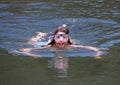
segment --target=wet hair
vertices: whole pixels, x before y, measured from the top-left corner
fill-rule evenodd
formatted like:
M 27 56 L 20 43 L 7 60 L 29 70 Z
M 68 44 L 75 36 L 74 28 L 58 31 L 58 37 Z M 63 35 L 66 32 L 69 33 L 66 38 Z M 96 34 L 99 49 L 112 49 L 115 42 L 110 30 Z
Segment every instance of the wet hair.
M 48 41 L 48 45 L 54 45 L 55 44 L 55 40 L 54 39 L 55 35 L 59 32 L 63 32 L 68 35 L 69 35 L 69 29 L 68 31 L 67 26 L 68 25 L 64 24 L 63 25 L 58 27 L 54 32 L 50 39 L 50 41 Z M 69 38 L 67 43 L 70 45 L 72 44 L 70 40 L 70 38 Z
M 65 24 L 63 24 L 63 25 L 58 27 L 54 32 L 54 34 L 55 36 L 57 32 L 64 32 L 65 34 L 69 34 L 69 30 L 67 28 Z

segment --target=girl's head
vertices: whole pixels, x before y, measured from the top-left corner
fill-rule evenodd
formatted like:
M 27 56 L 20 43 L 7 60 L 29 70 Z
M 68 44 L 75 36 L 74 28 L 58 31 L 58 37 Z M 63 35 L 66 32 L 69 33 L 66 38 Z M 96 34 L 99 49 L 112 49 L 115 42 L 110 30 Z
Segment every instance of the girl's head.
M 54 45 L 60 48 L 64 47 L 73 43 L 70 42 L 69 34 L 69 30 L 67 29 L 65 24 L 63 24 L 63 25 L 58 27 L 55 31 L 53 35 L 52 41 L 49 43 L 47 44 L 50 45 Z
M 68 31 L 67 26 L 68 25 L 64 24 L 63 25 L 58 27 L 54 32 L 54 36 L 55 35 L 59 32 L 63 32 L 68 35 L 69 33 L 69 29 Z

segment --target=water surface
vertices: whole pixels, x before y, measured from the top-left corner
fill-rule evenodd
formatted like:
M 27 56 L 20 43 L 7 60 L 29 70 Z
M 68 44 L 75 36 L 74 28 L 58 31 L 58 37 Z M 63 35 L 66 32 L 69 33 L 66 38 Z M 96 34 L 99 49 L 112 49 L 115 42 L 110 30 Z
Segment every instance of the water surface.
M 36 84 L 51 85 L 89 85 L 108 85 L 106 84 L 113 85 L 118 85 L 120 77 L 119 78 L 120 73 L 119 64 L 119 58 L 120 52 L 119 54 L 120 32 L 120 9 L 119 0 L 109 1 L 102 0 L 94 1 L 95 0 L 89 1 L 84 1 L 78 0 L 70 1 L 72 0 L 66 1 L 60 1 L 56 0 L 52 1 L 44 0 L 46 1 L 37 1 L 39 0 L 29 1 L 30 0 L 25 1 L 21 0 L 22 1 L 15 0 L 11 1 L 7 0 L 3 0 L 5 1 L 0 1 L 0 59 L 0 76 L 1 74 L 0 81 L 1 85 L 19 85 L 23 84 L 30 85 Z M 31 37 L 35 36 L 35 32 L 44 32 L 49 33 L 53 32 L 56 27 L 63 24 L 67 24 L 70 31 L 70 35 L 77 44 L 94 46 L 100 48 L 109 48 L 105 55 L 102 55 L 102 59 L 98 60 L 92 58 L 94 53 L 84 50 L 71 50 L 66 57 L 70 57 L 69 62 L 68 77 L 59 79 L 54 72 L 47 68 L 48 64 L 47 60 L 54 56 L 51 52 L 46 53 L 44 52 L 38 53 L 40 52 L 35 52 L 35 54 L 42 55 L 46 58 L 35 59 L 21 55 L 16 56 L 10 53 L 13 50 L 19 49 L 27 47 L 33 47 L 32 45 L 26 44 Z M 46 37 L 45 41 L 48 39 Z

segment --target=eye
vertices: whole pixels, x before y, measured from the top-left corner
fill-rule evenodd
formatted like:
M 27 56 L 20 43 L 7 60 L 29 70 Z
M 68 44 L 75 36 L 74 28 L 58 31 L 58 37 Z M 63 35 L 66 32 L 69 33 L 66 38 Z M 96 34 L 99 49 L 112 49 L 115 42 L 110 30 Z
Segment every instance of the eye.
M 56 36 L 56 38 L 60 38 L 60 36 Z
M 60 38 L 60 36 L 58 35 L 56 35 L 55 38 Z
M 63 35 L 63 38 L 68 38 L 68 36 L 67 35 Z

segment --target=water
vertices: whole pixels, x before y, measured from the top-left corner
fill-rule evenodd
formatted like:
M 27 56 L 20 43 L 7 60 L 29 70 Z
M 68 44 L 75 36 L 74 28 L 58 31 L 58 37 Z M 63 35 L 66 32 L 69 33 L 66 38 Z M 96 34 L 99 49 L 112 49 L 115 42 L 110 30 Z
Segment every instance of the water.
M 119 78 L 120 73 L 119 64 L 119 58 L 120 52 L 119 54 L 120 32 L 120 11 L 119 0 L 109 1 L 102 0 L 94 1 L 95 0 L 89 1 L 76 0 L 62 1 L 56 1 L 58 0 L 51 1 L 45 0 L 47 1 L 40 1 L 36 0 L 32 1 L 26 1 L 20 0 L 22 1 L 14 0 L 12 1 L 6 0 L 0 2 L 0 70 L 0 84 L 3 85 L 22 85 L 20 84 L 31 85 L 39 84 L 46 85 L 83 85 L 107 85 L 105 84 L 114 85 L 118 85 L 120 77 Z M 47 51 L 38 52 L 36 51 L 32 53 L 39 55 L 42 55 L 43 58 L 34 59 L 30 57 L 26 57 L 22 55 L 17 56 L 10 53 L 13 50 L 19 49 L 27 47 L 34 47 L 31 45 L 27 44 L 28 40 L 35 35 L 37 31 L 49 33 L 53 32 L 56 27 L 63 24 L 67 24 L 69 28 L 70 32 L 70 36 L 72 37 L 76 44 L 95 46 L 96 47 L 110 49 L 103 54 L 101 59 L 97 60 L 92 57 L 94 53 L 85 50 L 72 50 L 67 54 L 68 60 L 68 73 L 67 77 L 63 78 L 58 78 L 57 76 L 58 74 L 52 70 L 48 69 L 48 61 L 55 55 L 51 52 Z M 46 38 L 45 42 L 48 39 Z M 13 80 L 18 79 L 15 81 Z

